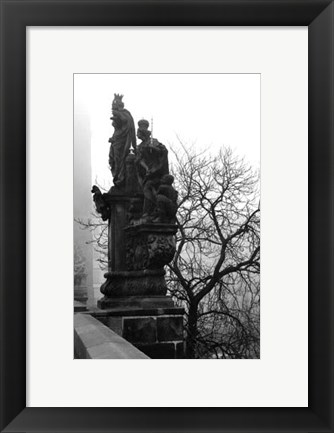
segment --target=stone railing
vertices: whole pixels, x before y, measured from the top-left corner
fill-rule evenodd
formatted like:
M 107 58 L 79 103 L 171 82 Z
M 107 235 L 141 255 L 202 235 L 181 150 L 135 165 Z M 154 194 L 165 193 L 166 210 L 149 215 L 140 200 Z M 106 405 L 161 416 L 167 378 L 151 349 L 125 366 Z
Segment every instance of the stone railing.
M 150 359 L 146 355 L 120 336 L 104 325 L 98 320 L 88 314 L 78 313 L 74 315 L 74 356 L 78 359 Z

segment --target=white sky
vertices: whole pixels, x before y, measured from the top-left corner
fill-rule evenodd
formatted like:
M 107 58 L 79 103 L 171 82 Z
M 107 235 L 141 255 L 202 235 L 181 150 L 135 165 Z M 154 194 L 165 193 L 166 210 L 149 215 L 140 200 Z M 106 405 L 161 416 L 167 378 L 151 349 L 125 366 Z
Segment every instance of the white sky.
M 109 139 L 113 132 L 110 119 L 112 102 L 114 93 L 120 93 L 124 95 L 123 99 L 125 106 L 132 114 L 136 128 L 138 120 L 144 118 L 150 122 L 153 117 L 153 136 L 168 147 L 178 148 L 177 136 L 185 143 L 201 149 L 205 148 L 214 154 L 221 146 L 231 146 L 239 156 L 244 156 L 249 163 L 258 168 L 260 164 L 260 74 L 75 74 L 74 83 L 75 96 L 86 106 L 91 117 L 92 147 L 92 180 L 98 179 L 99 183 L 111 186 L 112 180 L 108 165 Z

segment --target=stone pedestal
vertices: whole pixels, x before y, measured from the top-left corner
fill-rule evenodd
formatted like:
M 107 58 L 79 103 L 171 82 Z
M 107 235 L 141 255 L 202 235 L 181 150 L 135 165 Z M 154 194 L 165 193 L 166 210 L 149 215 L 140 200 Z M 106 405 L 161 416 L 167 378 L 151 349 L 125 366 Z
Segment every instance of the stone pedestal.
M 167 308 L 126 308 L 120 307 L 92 313 L 92 314 L 104 324 L 135 346 L 152 359 L 179 359 L 184 357 L 183 320 L 184 309 L 175 307 Z
M 108 271 L 105 275 L 106 280 L 100 290 L 105 296 L 98 303 L 99 308 L 105 309 L 113 307 L 119 298 L 134 297 L 163 297 L 167 291 L 164 266 L 172 260 L 175 252 L 175 236 L 177 229 L 176 224 L 146 223 L 141 223 L 130 225 L 125 225 L 129 220 L 129 202 L 133 202 L 134 198 L 124 197 L 112 197 L 110 201 L 111 216 L 109 222 L 109 264 Z

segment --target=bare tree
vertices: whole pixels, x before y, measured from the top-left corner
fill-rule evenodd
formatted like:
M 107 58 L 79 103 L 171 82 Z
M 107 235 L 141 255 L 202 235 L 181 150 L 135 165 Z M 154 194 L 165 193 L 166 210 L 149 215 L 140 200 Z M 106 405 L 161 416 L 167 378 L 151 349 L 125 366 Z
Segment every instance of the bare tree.
M 96 213 L 92 213 L 91 218 L 85 219 L 79 218 L 75 218 L 74 221 L 82 230 L 89 230 L 92 234 L 92 239 L 86 244 L 93 244 L 94 249 L 97 253 L 99 265 L 102 270 L 107 271 L 108 265 L 108 224 L 104 221 L 102 221 L 101 217 Z
M 186 358 L 205 357 L 249 358 L 259 357 L 259 308 L 260 236 L 259 182 L 258 175 L 243 160 L 235 157 L 229 148 L 222 150 L 215 157 L 199 154 L 183 146 L 183 153 L 174 152 L 175 164 L 173 169 L 179 194 L 177 251 L 173 260 L 169 266 L 168 285 L 170 292 L 186 309 L 187 316 L 186 327 Z

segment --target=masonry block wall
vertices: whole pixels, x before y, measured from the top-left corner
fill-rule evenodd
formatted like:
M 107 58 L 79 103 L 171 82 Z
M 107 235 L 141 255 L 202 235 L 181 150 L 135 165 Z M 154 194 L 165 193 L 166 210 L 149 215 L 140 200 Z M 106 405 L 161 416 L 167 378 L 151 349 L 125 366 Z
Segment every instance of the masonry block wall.
M 184 357 L 183 316 L 184 312 L 183 308 L 175 308 L 161 308 L 148 310 L 106 311 L 96 313 L 95 317 L 115 332 L 135 346 L 152 359 L 179 359 Z

